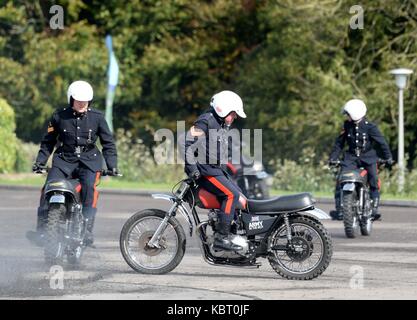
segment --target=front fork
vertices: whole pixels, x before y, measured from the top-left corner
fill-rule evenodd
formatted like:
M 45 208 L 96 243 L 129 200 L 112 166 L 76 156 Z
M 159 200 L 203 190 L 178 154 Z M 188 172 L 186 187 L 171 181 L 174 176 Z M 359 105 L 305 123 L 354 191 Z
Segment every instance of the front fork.
M 159 243 L 162 236 L 164 232 L 167 227 L 169 219 L 173 216 L 174 216 L 179 205 L 179 203 L 178 202 L 174 202 L 174 203 L 171 207 L 161 223 L 150 240 L 147 245 L 150 247 L 158 248 L 162 248 L 161 247 Z

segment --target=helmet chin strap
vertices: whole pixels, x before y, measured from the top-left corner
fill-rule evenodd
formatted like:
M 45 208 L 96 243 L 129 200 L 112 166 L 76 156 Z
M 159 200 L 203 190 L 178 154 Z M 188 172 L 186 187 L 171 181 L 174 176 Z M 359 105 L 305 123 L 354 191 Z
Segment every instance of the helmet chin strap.
M 74 111 L 75 112 L 80 115 L 83 115 L 87 113 L 87 109 L 86 111 L 81 113 L 75 110 L 74 107 L 74 100 L 72 96 L 70 98 L 70 106 Z M 92 102 L 93 101 L 88 101 L 88 105 L 87 108 L 89 108 L 91 106 Z

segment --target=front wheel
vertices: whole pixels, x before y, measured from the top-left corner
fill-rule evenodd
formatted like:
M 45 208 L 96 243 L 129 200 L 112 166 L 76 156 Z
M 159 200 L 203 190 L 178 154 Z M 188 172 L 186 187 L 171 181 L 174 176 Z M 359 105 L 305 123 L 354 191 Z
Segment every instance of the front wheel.
M 50 265 L 53 265 L 62 263 L 64 251 L 64 221 L 66 209 L 65 205 L 61 204 L 51 204 L 48 213 L 46 229 L 44 250 L 45 262 Z
M 359 233 L 360 224 L 357 213 L 357 207 L 356 203 L 357 201 L 357 197 L 356 190 L 352 192 L 348 192 L 343 194 L 342 203 L 342 208 L 341 210 L 343 214 L 343 218 L 345 233 L 348 238 L 355 238 Z
M 148 274 L 164 274 L 173 270 L 181 261 L 185 253 L 186 237 L 183 229 L 178 220 L 173 217 L 170 218 L 159 242 L 160 248 L 150 247 L 148 243 L 166 215 L 165 211 L 154 209 L 146 209 L 135 214 L 125 223 L 122 229 L 120 237 L 120 248 L 124 259 L 131 268 L 138 272 Z
M 273 269 L 282 277 L 293 280 L 310 280 L 319 276 L 325 271 L 331 261 L 332 251 L 332 242 L 329 234 L 322 224 L 317 220 L 304 216 L 298 216 L 290 219 L 292 239 L 291 243 L 288 243 L 287 236 L 287 229 L 285 224 L 281 225 L 271 236 L 270 241 L 272 252 L 268 259 Z

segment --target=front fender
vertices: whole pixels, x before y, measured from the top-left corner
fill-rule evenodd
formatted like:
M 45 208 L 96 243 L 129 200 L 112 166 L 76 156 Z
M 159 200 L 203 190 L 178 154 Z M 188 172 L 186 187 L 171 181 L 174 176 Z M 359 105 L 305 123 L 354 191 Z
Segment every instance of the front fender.
M 332 218 L 324 211 L 318 208 L 315 208 L 311 210 L 306 210 L 298 213 L 301 213 L 299 214 L 310 216 L 317 219 L 322 220 L 327 220 Z
M 193 231 L 193 226 L 188 210 L 182 205 L 184 204 L 180 204 L 177 209 L 184 217 L 185 218 L 189 225 L 190 231 L 190 236 L 192 235 Z M 157 199 L 169 201 L 173 203 L 175 202 L 177 198 L 171 195 L 163 194 L 151 194 L 152 198 Z
M 160 199 L 174 202 L 176 198 L 173 196 L 165 194 L 151 194 L 152 198 L 156 199 Z

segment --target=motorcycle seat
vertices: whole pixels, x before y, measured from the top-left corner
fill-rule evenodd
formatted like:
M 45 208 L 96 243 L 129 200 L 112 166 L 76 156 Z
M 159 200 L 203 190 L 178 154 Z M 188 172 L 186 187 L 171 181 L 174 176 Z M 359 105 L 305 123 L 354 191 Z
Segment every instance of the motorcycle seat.
M 310 207 L 316 202 L 310 193 L 301 193 L 299 194 L 290 195 L 284 196 L 279 196 L 271 199 L 265 200 L 248 200 L 248 206 L 249 212 L 254 212 L 259 213 L 266 212 L 264 213 L 275 212 L 291 212 L 306 209 Z

